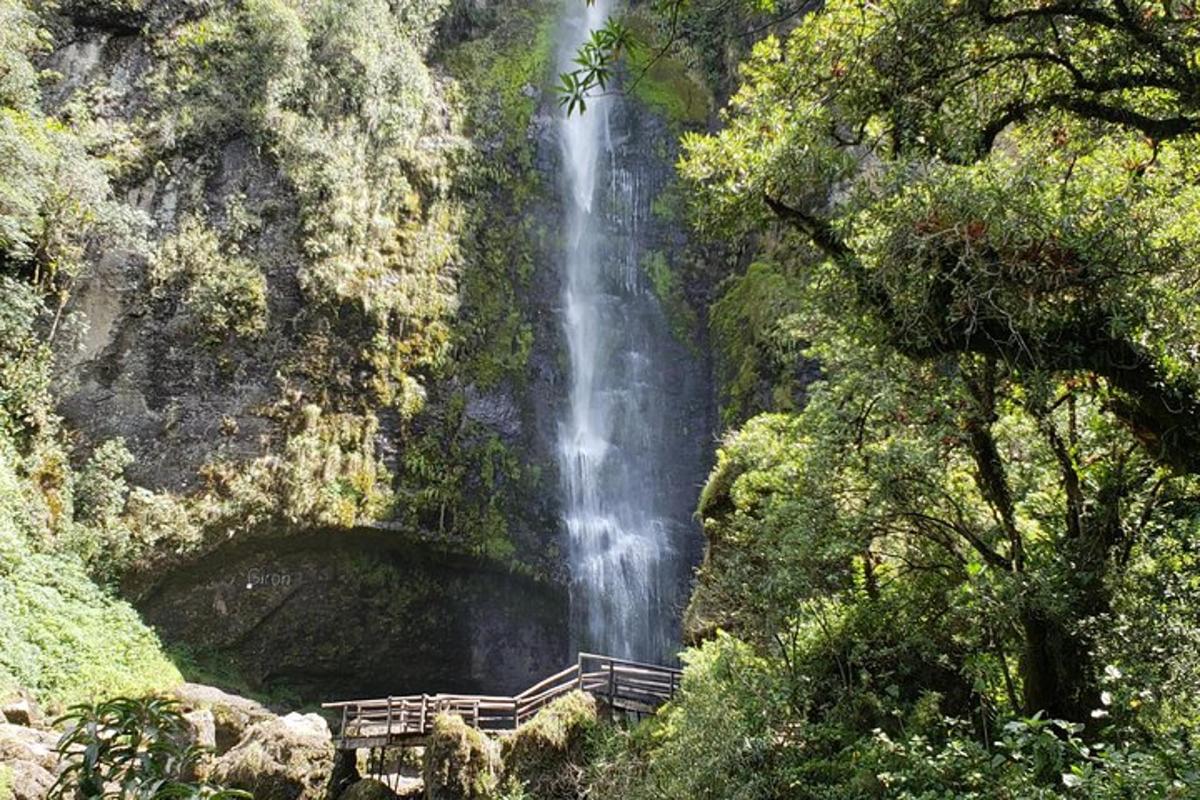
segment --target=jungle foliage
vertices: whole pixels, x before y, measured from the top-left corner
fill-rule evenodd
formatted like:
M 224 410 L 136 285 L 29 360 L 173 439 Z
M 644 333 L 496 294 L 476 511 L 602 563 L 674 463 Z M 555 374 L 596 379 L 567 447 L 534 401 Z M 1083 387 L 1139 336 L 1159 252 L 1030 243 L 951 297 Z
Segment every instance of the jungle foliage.
M 115 798 L 145 800 L 201 800 L 252 800 L 249 792 L 227 789 L 196 778 L 197 768 L 206 751 L 189 742 L 188 722 L 176 702 L 152 697 L 141 699 L 119 697 L 108 700 L 72 706 L 55 724 L 66 728 L 56 747 L 66 764 L 49 793 L 51 800 Z
M 833 0 L 754 44 L 715 134 L 685 134 L 680 170 L 694 190 L 693 216 L 700 230 L 750 252 L 750 268 L 729 278 L 711 316 L 730 431 L 700 502 L 709 547 L 687 620 L 695 640 L 682 699 L 621 755 L 638 765 L 633 797 L 1185 797 L 1197 791 L 1197 636 L 1200 414 L 1196 265 L 1200 259 L 1200 24 L 1193 4 L 1090 0 L 1032 4 L 1011 0 L 857 2 Z M 572 90 L 583 95 L 611 84 L 631 43 L 615 22 L 582 51 Z M 686 19 L 699 4 L 664 2 L 665 19 Z M 668 25 L 664 48 L 681 39 Z

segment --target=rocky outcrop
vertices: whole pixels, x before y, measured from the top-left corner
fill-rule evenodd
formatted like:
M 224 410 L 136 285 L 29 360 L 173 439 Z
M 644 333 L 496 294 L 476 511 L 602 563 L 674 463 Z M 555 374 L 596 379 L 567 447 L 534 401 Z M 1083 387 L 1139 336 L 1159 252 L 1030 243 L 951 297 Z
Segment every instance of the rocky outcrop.
M 340 796 L 339 800 L 395 800 L 399 795 L 381 781 L 373 779 L 364 779 L 351 784 Z
M 256 723 L 247 730 L 244 738 L 230 750 L 216 759 L 210 771 L 210 778 L 218 784 L 251 792 L 257 800 L 323 800 L 333 763 L 333 751 L 329 727 L 318 714 L 292 714 Z
M 14 800 L 43 800 L 56 779 L 58 757 L 54 747 L 58 736 L 52 732 L 18 724 L 0 724 L 0 768 L 7 768 L 7 781 Z
M 574 800 L 586 794 L 585 770 L 587 763 L 587 738 L 598 722 L 596 701 L 592 695 L 581 692 L 573 692 L 554 701 L 504 741 L 502 748 L 504 785 L 523 785 L 530 795 L 541 800 Z
M 173 694 L 183 708 L 187 742 L 212 753 L 199 761 L 194 772 L 180 776 L 185 781 L 204 781 L 252 792 L 257 800 L 330 800 L 329 789 L 334 763 L 334 752 L 329 727 L 320 715 L 292 713 L 279 717 L 255 701 L 200 684 L 188 683 L 177 688 Z M 0 790 L 0 800 L 45 800 L 63 767 L 56 747 L 61 731 L 10 723 L 0 723 L 0 789 L 8 788 L 12 798 Z M 358 800 L 383 800 L 372 795 Z M 34 718 L 38 719 L 35 705 L 30 703 Z
M 425 749 L 423 774 L 426 800 L 487 800 L 492 797 L 498 781 L 499 755 L 496 743 L 478 730 L 469 726 L 457 715 L 441 714 L 436 719 Z
M 271 720 L 275 715 L 263 705 L 253 700 L 225 692 L 215 687 L 193 683 L 184 683 L 172 691 L 172 695 L 187 709 L 185 715 L 194 730 L 194 741 L 199 745 L 213 748 L 218 755 L 224 754 L 242 739 L 251 724 Z
M 560 587 L 521 576 L 484 559 L 426 553 L 393 532 L 363 530 L 256 543 L 215 553 L 203 565 L 167 577 L 160 588 L 139 603 L 143 615 L 166 638 L 212 653 L 264 688 L 279 684 L 313 701 L 429 691 L 511 692 L 561 668 L 568 658 L 566 594 Z M 223 733 L 230 717 L 254 716 L 256 710 L 232 705 L 219 698 L 193 698 L 215 710 L 219 750 L 230 736 Z
M 5 721 L 13 725 L 28 726 L 40 726 L 44 724 L 45 718 L 38 704 L 29 695 L 21 694 L 0 704 L 0 721 Z

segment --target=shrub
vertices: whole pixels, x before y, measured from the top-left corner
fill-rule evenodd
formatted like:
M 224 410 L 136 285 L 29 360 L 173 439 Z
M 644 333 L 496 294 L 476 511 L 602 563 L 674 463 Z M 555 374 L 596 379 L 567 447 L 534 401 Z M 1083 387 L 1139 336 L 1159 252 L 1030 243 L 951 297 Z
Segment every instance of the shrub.
M 238 256 L 223 246 L 214 230 L 195 218 L 189 217 L 183 221 L 178 232 L 164 241 L 160 247 L 153 273 L 156 294 L 160 296 L 182 294 L 182 311 L 186 318 L 198 331 L 203 343 L 217 345 L 233 338 L 253 338 L 262 334 L 267 325 L 267 290 L 265 278 L 253 262 Z
M 231 800 L 251 797 L 248 793 L 190 781 L 204 750 L 187 742 L 188 726 L 175 701 L 152 698 L 141 699 L 115 698 L 96 704 L 78 704 L 54 723 L 68 727 L 56 746 L 66 765 L 49 793 L 52 800 L 70 796 L 85 800 L 109 797 L 116 791 L 123 798 L 130 797 L 145 800 L 204 798 L 212 800 Z
M 11 682 L 31 689 L 42 702 L 55 706 L 124 693 L 144 693 L 180 682 L 180 675 L 162 653 L 156 635 L 141 622 L 133 608 L 94 584 L 75 555 L 33 551 L 22 531 L 25 512 L 25 498 L 14 469 L 11 452 L 0 447 L 0 643 L 0 677 L 7 673 Z

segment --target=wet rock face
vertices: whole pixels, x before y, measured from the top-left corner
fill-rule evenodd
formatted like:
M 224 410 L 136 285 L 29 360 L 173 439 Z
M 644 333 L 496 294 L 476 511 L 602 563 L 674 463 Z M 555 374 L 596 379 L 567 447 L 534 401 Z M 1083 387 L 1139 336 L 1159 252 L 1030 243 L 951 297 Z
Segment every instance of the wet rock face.
M 503 693 L 517 691 L 567 663 L 567 601 L 563 589 L 540 583 L 475 559 L 437 554 L 385 531 L 358 531 L 263 543 L 212 554 L 202 565 L 167 576 L 139 604 L 144 616 L 165 638 L 228 661 L 250 681 L 261 686 L 284 685 L 312 701 L 436 691 Z

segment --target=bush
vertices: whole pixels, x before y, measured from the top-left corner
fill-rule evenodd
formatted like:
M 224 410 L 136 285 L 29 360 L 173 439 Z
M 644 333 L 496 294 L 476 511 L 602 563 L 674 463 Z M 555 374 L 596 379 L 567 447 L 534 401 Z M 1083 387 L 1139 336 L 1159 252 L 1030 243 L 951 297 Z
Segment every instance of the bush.
M 54 723 L 68 727 L 56 746 L 66 765 L 49 793 L 52 800 L 70 796 L 85 800 L 109 797 L 116 790 L 121 798 L 132 797 L 144 800 L 206 798 L 213 800 L 250 799 L 249 793 L 224 789 L 204 782 L 196 783 L 191 779 L 204 750 L 187 743 L 188 724 L 174 701 L 151 698 L 141 699 L 115 698 L 101 703 L 76 705 Z
M 197 330 L 203 343 L 217 345 L 235 338 L 253 338 L 262 334 L 267 325 L 267 290 L 265 278 L 252 261 L 239 257 L 223 247 L 215 231 L 196 218 L 186 218 L 176 234 L 162 242 L 154 270 L 155 292 L 160 296 L 182 296 L 182 313 Z
M 80 560 L 74 555 L 33 551 L 27 538 L 21 533 L 26 512 L 25 497 L 14 469 L 12 452 L 0 447 L 0 643 L 0 677 L 7 673 L 11 682 L 31 689 L 42 703 L 58 706 L 119 694 L 141 694 L 178 683 L 182 678 L 162 652 L 156 635 L 142 623 L 132 607 L 104 591 L 90 580 Z

